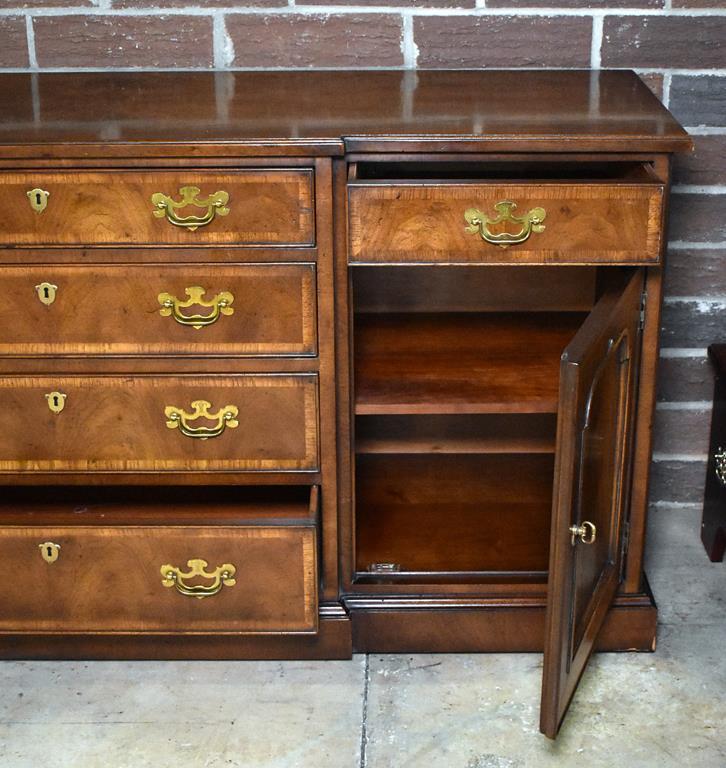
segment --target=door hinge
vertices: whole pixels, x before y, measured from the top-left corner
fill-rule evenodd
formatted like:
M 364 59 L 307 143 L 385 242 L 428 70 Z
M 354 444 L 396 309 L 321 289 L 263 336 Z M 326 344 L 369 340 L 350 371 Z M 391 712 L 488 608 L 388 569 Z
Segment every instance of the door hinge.
M 381 562 L 377 563 L 372 563 L 368 565 L 368 572 L 373 573 L 385 574 L 386 573 L 394 573 L 402 571 L 399 563 L 387 562 Z
M 626 558 L 629 546 L 630 530 L 630 522 L 626 521 L 623 526 L 620 561 L 620 582 L 624 580 L 626 565 Z
M 642 331 L 644 328 L 645 323 L 646 307 L 646 303 L 647 295 L 646 291 L 641 292 L 641 297 L 639 313 L 639 320 L 638 329 Z

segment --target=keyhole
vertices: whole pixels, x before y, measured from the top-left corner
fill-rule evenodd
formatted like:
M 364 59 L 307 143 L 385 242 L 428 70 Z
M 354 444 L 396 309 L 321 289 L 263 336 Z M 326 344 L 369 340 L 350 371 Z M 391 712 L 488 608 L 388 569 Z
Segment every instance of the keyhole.
M 49 290 L 49 289 L 46 285 L 43 289 L 44 298 L 48 299 L 50 295 Z
M 36 205 L 39 206 L 41 205 L 42 200 L 41 196 L 39 192 L 36 192 Z
M 49 544 L 46 548 L 46 550 L 48 558 L 51 558 L 53 555 L 53 549 Z
M 57 407 L 59 403 L 59 399 L 57 395 L 54 395 L 53 398 L 53 404 L 56 408 Z

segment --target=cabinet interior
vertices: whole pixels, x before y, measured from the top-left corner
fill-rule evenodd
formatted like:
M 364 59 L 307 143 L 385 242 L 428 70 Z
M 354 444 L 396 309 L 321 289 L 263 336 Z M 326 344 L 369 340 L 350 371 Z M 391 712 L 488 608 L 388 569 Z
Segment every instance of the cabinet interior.
M 306 525 L 314 522 L 317 514 L 317 487 L 293 485 L 285 486 L 172 486 L 168 487 L 146 486 L 47 486 L 3 486 L 0 501 L 0 519 L 3 525 L 32 525 L 36 517 L 41 525 L 56 526 L 105 526 L 164 525 L 172 522 L 179 525 L 236 525 L 290 523 Z
M 448 181 L 524 181 L 530 184 L 533 180 L 542 181 L 586 181 L 590 183 L 645 182 L 651 181 L 656 177 L 651 164 L 637 161 L 584 162 L 540 159 L 529 159 L 521 161 L 509 159 L 505 161 L 487 160 L 441 161 L 429 162 L 408 160 L 404 162 L 388 161 L 360 161 L 351 165 L 351 180 L 395 182 L 437 180 Z
M 561 355 L 582 325 L 609 280 L 625 270 L 611 267 L 417 266 L 352 266 L 355 483 L 355 581 L 359 584 L 411 584 L 441 583 L 545 582 L 547 578 Z

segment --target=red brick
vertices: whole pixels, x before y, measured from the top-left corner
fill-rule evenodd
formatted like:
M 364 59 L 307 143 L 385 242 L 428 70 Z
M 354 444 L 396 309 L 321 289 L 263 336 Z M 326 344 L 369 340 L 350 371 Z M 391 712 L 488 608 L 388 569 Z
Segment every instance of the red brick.
M 602 65 L 620 67 L 647 67 L 702 68 L 723 67 L 726 62 L 724 47 L 726 40 L 726 17 L 662 16 L 605 17 L 603 32 Z
M 658 401 L 702 401 L 711 400 L 713 396 L 713 376 L 709 362 L 705 355 L 693 357 L 661 357 L 659 361 L 658 376 Z
M 641 73 L 639 76 L 640 78 L 658 98 L 662 100 L 663 96 L 663 84 L 664 78 L 662 74 L 654 73 Z
M 664 303 L 662 313 L 661 345 L 663 349 L 670 348 L 703 349 L 715 342 L 723 340 L 726 323 L 726 302 L 722 299 L 685 301 L 676 299 Z
M 686 409 L 657 409 L 655 413 L 653 440 L 653 449 L 655 453 L 675 455 L 703 455 L 707 453 L 711 416 L 711 410 L 709 406 L 702 410 Z
M 669 251 L 665 276 L 665 282 L 664 291 L 667 297 L 682 296 L 726 297 L 726 250 L 710 249 L 696 249 L 692 250 L 678 249 Z
M 71 7 L 75 8 L 84 7 L 97 7 L 97 3 L 92 0 L 9 0 L 9 4 L 14 8 L 30 9 L 39 8 L 46 8 L 51 7 L 58 8 Z
M 597 10 L 603 8 L 659 8 L 664 6 L 664 0 L 487 0 L 486 7 L 507 8 L 542 7 L 549 8 L 582 8 L 590 10 Z
M 673 173 L 675 183 L 700 185 L 713 184 L 726 184 L 726 135 L 711 135 L 709 136 L 693 136 L 695 144 L 695 151 L 689 154 L 677 155 L 674 159 Z
M 726 126 L 726 77 L 713 75 L 699 76 L 678 75 L 673 77 L 671 83 L 669 107 L 679 121 L 686 126 Z
M 669 240 L 674 240 L 686 242 L 721 242 L 726 240 L 726 218 L 724 214 L 726 207 L 726 195 L 688 194 L 676 193 L 671 196 L 670 215 Z
M 305 5 L 323 6 L 327 5 L 344 6 L 348 5 L 357 6 L 383 6 L 395 8 L 426 8 L 437 7 L 460 8 L 473 8 L 475 5 L 475 0 L 304 0 Z M 303 0 L 300 0 L 300 4 L 303 4 Z
M 651 503 L 660 502 L 683 503 L 702 503 L 706 472 L 706 460 L 702 459 L 693 461 L 654 461 L 651 467 L 650 489 L 649 498 Z
M 133 8 L 194 8 L 198 7 L 207 8 L 229 8 L 232 3 L 228 0 L 111 0 L 112 7 L 116 9 Z M 287 0 L 244 0 L 243 7 L 286 7 L 288 4 Z
M 592 23 L 590 18 L 555 16 L 540 17 L 492 16 L 428 16 L 414 18 L 414 37 L 419 50 L 418 65 L 424 67 L 585 67 L 590 64 L 591 31 Z
M 0 67 L 7 68 L 20 68 L 28 66 L 27 34 L 25 20 L 21 17 L 8 16 L 0 18 Z
M 226 27 L 235 51 L 233 67 L 283 67 L 287 68 L 401 66 L 403 62 L 401 47 L 401 21 L 399 16 L 382 14 L 260 15 L 241 14 L 227 16 Z
M 34 21 L 37 58 L 40 67 L 179 67 L 209 68 L 213 63 L 212 23 L 210 18 L 198 16 L 140 16 L 70 15 L 38 17 Z

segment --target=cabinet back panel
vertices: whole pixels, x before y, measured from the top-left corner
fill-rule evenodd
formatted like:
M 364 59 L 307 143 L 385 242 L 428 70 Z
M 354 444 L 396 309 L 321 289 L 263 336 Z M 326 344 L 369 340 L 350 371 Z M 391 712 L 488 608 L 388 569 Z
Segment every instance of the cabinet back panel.
M 560 356 L 586 317 L 582 312 L 552 313 L 403 313 L 386 315 L 360 314 L 355 318 L 354 367 L 355 408 L 358 415 L 431 413 L 435 414 L 516 412 L 531 413 L 555 413 L 558 401 Z
M 397 563 L 404 572 L 547 571 L 554 457 L 550 454 L 488 455 L 369 455 L 358 455 L 356 462 L 356 569 L 365 572 L 372 563 Z
M 498 453 L 502 454 L 533 453 L 555 453 L 556 414 L 507 414 L 438 415 L 434 414 L 391 416 L 360 416 L 356 418 L 355 443 L 357 453 L 392 454 L 414 454 L 425 453 L 448 454 Z
M 353 267 L 355 312 L 475 312 L 498 311 L 588 311 L 594 305 L 596 274 L 596 267 L 529 267 L 467 266 L 459 267 L 428 265 L 427 266 Z

